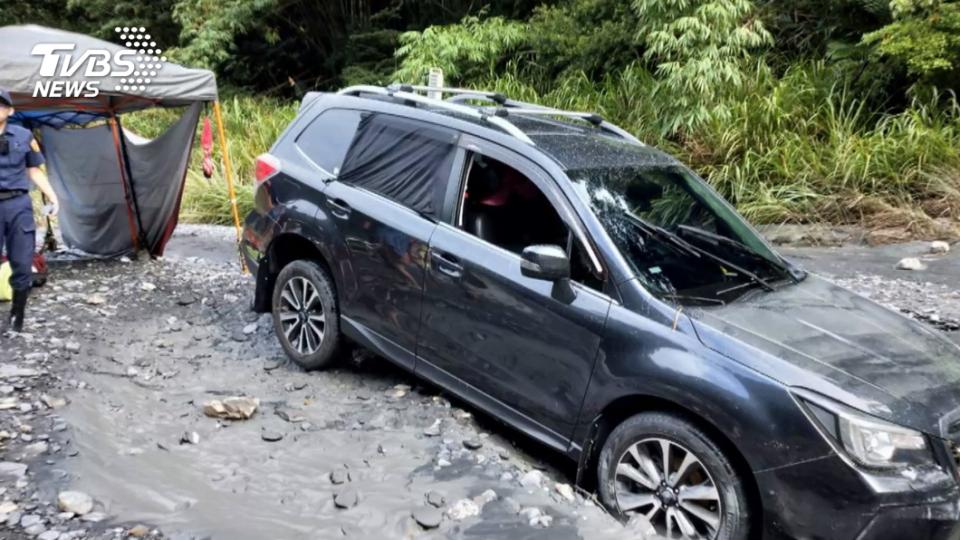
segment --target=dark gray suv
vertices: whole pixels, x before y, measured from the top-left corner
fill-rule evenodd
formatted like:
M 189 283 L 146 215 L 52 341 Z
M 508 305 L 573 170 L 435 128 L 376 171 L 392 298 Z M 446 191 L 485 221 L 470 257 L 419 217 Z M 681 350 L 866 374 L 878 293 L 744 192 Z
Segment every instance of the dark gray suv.
M 272 313 L 278 338 L 291 359 L 308 368 L 326 368 L 348 341 L 367 348 L 472 404 L 578 463 L 577 479 L 621 519 L 644 515 L 667 538 L 958 538 L 957 442 L 960 438 L 960 350 L 930 329 L 804 271 L 782 258 L 718 195 L 690 169 L 593 114 L 549 109 L 481 91 L 396 86 L 348 88 L 336 94 L 309 93 L 291 125 L 256 165 L 256 209 L 247 217 L 242 249 L 256 280 L 255 309 Z

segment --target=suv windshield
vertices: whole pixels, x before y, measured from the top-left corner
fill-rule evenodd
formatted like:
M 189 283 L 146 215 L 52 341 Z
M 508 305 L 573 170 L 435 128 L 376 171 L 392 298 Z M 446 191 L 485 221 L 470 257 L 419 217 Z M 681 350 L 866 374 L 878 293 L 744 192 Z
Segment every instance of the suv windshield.
M 735 212 L 690 170 L 678 164 L 573 169 L 567 172 L 579 192 L 591 206 L 608 233 L 648 290 L 660 297 L 684 304 L 723 304 L 739 298 L 749 291 L 759 289 L 772 290 L 790 281 L 797 281 L 801 276 L 766 245 Z

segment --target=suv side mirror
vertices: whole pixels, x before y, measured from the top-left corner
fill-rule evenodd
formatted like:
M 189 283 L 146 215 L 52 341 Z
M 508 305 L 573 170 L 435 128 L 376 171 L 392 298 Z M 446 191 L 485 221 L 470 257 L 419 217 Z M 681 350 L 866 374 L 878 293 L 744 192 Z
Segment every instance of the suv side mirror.
M 570 262 L 564 249 L 556 245 L 532 245 L 525 248 L 522 253 L 521 274 L 527 277 L 551 281 L 563 280 L 570 277 Z

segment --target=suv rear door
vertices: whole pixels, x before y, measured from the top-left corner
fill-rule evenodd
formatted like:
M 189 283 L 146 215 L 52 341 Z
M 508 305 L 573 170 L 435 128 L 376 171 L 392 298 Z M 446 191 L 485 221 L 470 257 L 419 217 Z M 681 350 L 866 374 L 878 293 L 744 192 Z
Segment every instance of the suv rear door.
M 576 296 L 572 299 L 556 299 L 553 283 L 522 276 L 520 254 L 478 237 L 460 227 L 456 217 L 438 226 L 431 239 L 418 348 L 417 373 L 455 390 L 548 444 L 563 451 L 572 434 L 600 345 L 611 300 L 604 294 L 573 280 L 571 284 Z M 546 196 L 560 220 L 567 224 L 577 219 L 545 171 L 530 161 L 498 145 L 465 135 L 461 144 L 474 156 L 495 160 L 528 178 Z M 510 227 L 529 225 L 536 227 L 543 217 L 532 213 L 524 215 Z M 458 213 L 462 213 L 464 198 L 461 194 Z M 472 187 L 468 196 L 476 199 L 477 193 Z
M 348 251 L 338 259 L 343 279 L 338 283 L 341 313 L 345 333 L 366 343 L 409 369 L 413 370 L 428 242 L 435 228 L 457 151 L 457 134 L 450 130 L 400 117 L 374 113 L 364 113 L 337 178 L 324 191 L 324 205 L 317 219 L 332 221 L 339 231 Z

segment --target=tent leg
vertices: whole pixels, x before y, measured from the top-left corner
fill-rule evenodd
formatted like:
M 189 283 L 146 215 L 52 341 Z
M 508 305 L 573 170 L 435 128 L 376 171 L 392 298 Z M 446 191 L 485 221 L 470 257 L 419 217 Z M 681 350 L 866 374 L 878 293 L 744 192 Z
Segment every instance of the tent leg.
M 242 237 L 239 213 L 234 183 L 232 165 L 229 154 L 225 131 L 222 118 L 221 108 L 218 99 L 213 102 L 214 113 L 218 130 L 218 137 L 222 151 L 225 174 L 232 211 L 237 237 L 238 254 L 240 255 L 240 262 L 243 273 L 248 273 L 243 256 L 239 252 Z
M 123 161 L 124 159 L 120 144 L 118 125 L 115 117 L 111 117 L 109 120 L 114 140 L 114 144 L 117 155 L 118 163 L 120 171 L 121 184 L 123 188 L 127 210 L 128 220 L 133 248 L 137 252 L 140 248 L 137 227 L 132 211 L 131 206 L 130 196 L 127 185 L 126 172 Z

